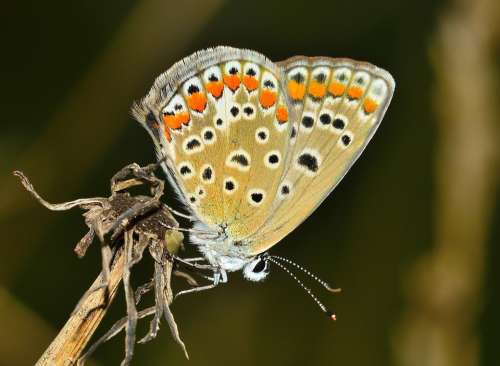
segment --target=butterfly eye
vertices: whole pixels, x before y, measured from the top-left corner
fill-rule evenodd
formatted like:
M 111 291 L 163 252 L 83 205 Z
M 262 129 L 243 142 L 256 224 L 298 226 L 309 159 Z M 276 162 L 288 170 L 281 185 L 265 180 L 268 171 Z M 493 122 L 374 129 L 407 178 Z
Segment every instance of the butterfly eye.
M 265 260 L 260 260 L 254 267 L 252 271 L 252 272 L 257 273 L 259 273 L 267 269 L 267 262 L 263 261 Z
M 257 281 L 255 282 L 261 281 L 265 279 L 269 273 L 269 266 L 268 261 L 262 258 L 263 257 L 259 257 L 254 259 L 244 267 L 243 272 L 245 278 L 252 281 Z

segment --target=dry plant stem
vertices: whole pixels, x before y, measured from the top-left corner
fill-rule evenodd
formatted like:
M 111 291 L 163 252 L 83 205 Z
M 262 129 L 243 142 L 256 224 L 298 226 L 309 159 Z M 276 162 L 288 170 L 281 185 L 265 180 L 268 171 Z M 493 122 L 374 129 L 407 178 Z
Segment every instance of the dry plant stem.
M 165 260 L 164 255 L 164 248 L 153 245 L 149 247 L 152 256 L 155 260 L 155 274 L 153 280 L 138 288 L 135 295 L 135 304 L 139 303 L 142 295 L 150 290 L 154 287 L 155 293 L 155 306 L 150 307 L 133 314 L 131 320 L 131 314 L 121 319 L 112 326 L 110 330 L 97 340 L 79 360 L 78 365 L 83 365 L 98 347 L 112 338 L 125 329 L 126 335 L 126 351 L 127 357 L 123 360 L 122 365 L 128 365 L 133 354 L 134 344 L 130 342 L 131 337 L 127 334 L 130 330 L 130 325 L 140 319 L 153 314 L 154 316 L 150 323 L 150 329 L 147 335 L 141 339 L 138 343 L 144 343 L 150 341 L 156 337 L 158 332 L 161 319 L 164 316 L 169 326 L 174 339 L 182 348 L 187 358 L 189 358 L 186 348 L 180 337 L 177 326 L 169 307 L 173 300 L 172 290 L 170 286 L 173 265 L 171 261 Z
M 40 359 L 36 365 L 64 365 L 83 364 L 97 347 L 125 327 L 125 356 L 121 366 L 129 365 L 133 356 L 136 339 L 136 328 L 138 319 L 151 314 L 149 310 L 138 312 L 136 306 L 142 296 L 154 287 L 156 303 L 154 307 L 155 318 L 152 320 L 150 333 L 140 342 L 148 341 L 156 337 L 161 317 L 165 316 L 174 338 L 182 347 L 187 357 L 186 349 L 181 339 L 174 319 L 169 307 L 173 299 L 172 290 L 170 286 L 172 270 L 172 253 L 176 253 L 182 244 L 183 234 L 176 231 L 178 224 L 160 199 L 163 194 L 164 183 L 153 175 L 157 163 L 143 168 L 134 163 L 125 167 L 112 178 L 111 185 L 112 195 L 108 198 L 81 199 L 61 204 L 50 204 L 39 195 L 26 177 L 20 172 L 15 172 L 25 187 L 38 201 L 51 210 L 66 210 L 77 206 L 85 210 L 84 216 L 89 231 L 80 241 L 75 250 L 80 257 L 84 256 L 95 235 L 100 239 L 102 256 L 102 272 L 91 287 L 82 298 L 65 326 Z M 124 322 L 120 321 L 80 358 L 82 352 L 104 315 L 116 294 L 117 287 L 123 278 L 127 315 Z M 155 263 L 155 278 L 134 292 L 130 280 L 132 267 L 142 259 L 143 253 L 147 247 Z M 121 191 L 139 184 L 144 184 L 150 187 L 150 196 L 132 196 L 127 192 Z
M 482 304 L 481 298 L 489 227 L 495 201 L 495 194 L 498 177 L 498 102 L 495 98 L 495 66 L 492 52 L 495 48 L 500 21 L 500 3 L 496 0 L 454 0 L 441 19 L 432 54 L 437 80 L 435 106 L 440 124 L 436 160 L 436 192 L 435 242 L 432 249 L 416 263 L 407 286 L 407 294 L 409 306 L 395 338 L 397 364 L 407 366 L 475 366 L 480 364 L 480 337 L 477 331 Z
M 108 301 L 106 301 L 105 291 L 104 287 L 97 291 L 92 290 L 100 286 L 103 280 L 102 274 L 98 276 L 87 292 L 80 301 L 78 309 L 74 312 L 56 337 L 35 365 L 40 366 L 67 365 L 74 364 L 82 352 L 106 313 L 115 296 L 123 274 L 124 256 L 123 252 L 119 252 L 112 264 L 110 274 L 108 286 Z
M 133 258 L 133 231 L 130 230 L 125 233 L 124 242 L 125 259 L 124 264 L 123 279 L 128 319 L 126 330 L 125 343 L 125 358 L 122 362 L 122 365 L 130 363 L 132 359 L 136 335 L 135 337 L 137 322 L 137 310 L 135 304 L 135 299 L 134 292 L 131 286 L 130 280 L 131 268 L 140 258 Z

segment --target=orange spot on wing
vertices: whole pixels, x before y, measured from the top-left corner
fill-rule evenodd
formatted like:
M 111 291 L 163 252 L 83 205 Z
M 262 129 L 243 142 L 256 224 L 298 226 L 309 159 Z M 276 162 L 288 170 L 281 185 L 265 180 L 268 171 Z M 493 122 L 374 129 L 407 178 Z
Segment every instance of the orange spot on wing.
M 188 106 L 192 109 L 200 113 L 204 111 L 206 107 L 207 101 L 206 97 L 203 93 L 199 92 L 197 92 L 192 94 L 187 98 Z
M 326 85 L 319 83 L 315 81 L 312 81 L 309 86 L 309 94 L 311 95 L 315 98 L 322 98 L 326 93 Z
M 364 101 L 363 106 L 365 113 L 369 114 L 374 112 L 377 109 L 378 105 L 375 101 L 369 98 L 366 98 Z
M 288 83 L 288 92 L 290 96 L 293 100 L 302 100 L 305 94 L 306 87 L 305 84 L 300 84 L 295 81 L 296 80 L 290 80 Z
M 248 91 L 252 91 L 258 88 L 258 81 L 255 77 L 247 75 L 246 74 L 243 78 L 243 83 L 247 89 Z
M 360 87 L 350 87 L 348 90 L 348 97 L 351 99 L 358 99 L 362 97 L 363 91 Z
M 288 112 L 287 108 L 283 106 L 279 106 L 277 109 L 276 113 L 276 117 L 280 124 L 285 123 L 288 121 Z
M 230 90 L 234 91 L 239 88 L 241 81 L 240 77 L 237 75 L 224 75 L 223 79 L 225 84 L 229 87 Z
M 179 125 L 182 124 L 186 125 L 189 123 L 190 119 L 190 115 L 186 112 L 182 112 L 176 115 L 176 117 L 177 121 Z
M 166 139 L 170 142 L 171 140 L 171 136 L 169 128 L 165 125 L 164 128 L 164 134 Z
M 218 81 L 214 81 L 206 84 L 206 90 L 212 95 L 216 98 L 219 98 L 222 94 L 224 86 L 222 82 Z
M 338 82 L 332 82 L 329 87 L 329 91 L 333 96 L 338 97 L 344 94 L 346 87 L 342 84 Z
M 268 108 L 272 106 L 276 103 L 277 96 L 275 92 L 266 89 L 261 92 L 259 99 L 260 103 L 264 108 Z
M 165 124 L 165 126 L 171 129 L 176 129 L 180 128 L 182 123 L 178 120 L 178 118 L 174 115 L 165 114 L 164 116 L 163 114 L 163 120 Z

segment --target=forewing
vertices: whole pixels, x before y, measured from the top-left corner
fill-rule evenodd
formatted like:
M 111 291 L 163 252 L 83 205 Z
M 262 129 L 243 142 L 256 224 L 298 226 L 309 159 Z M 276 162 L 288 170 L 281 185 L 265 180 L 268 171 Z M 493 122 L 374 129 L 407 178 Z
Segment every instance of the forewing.
M 289 121 L 290 109 L 286 95 L 278 81 L 284 77 L 281 69 L 256 52 L 225 47 L 218 47 L 197 53 L 179 62 L 158 78 L 149 94 L 132 109 L 135 116 L 153 136 L 159 156 L 166 159 L 165 166 L 169 179 L 177 190 L 181 199 L 202 223 L 210 227 L 221 226 L 236 240 L 249 236 L 265 222 L 271 210 L 275 191 L 283 175 L 291 128 Z
M 293 230 L 310 215 L 337 185 L 360 155 L 378 127 L 391 100 L 395 86 L 393 78 L 389 73 L 370 64 L 344 59 L 296 57 L 278 64 L 284 69 L 288 95 L 298 119 L 293 122 L 297 133 L 292 140 L 287 167 L 279 186 L 272 208 L 272 214 L 260 228 L 249 238 L 251 255 L 261 253 L 276 243 Z

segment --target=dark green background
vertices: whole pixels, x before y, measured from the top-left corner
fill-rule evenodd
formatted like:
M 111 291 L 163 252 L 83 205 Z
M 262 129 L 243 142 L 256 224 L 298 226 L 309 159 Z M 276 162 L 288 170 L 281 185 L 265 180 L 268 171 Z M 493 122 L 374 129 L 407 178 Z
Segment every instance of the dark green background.
M 434 160 L 437 137 L 437 123 L 431 100 L 435 80 L 429 52 L 440 14 L 447 9 L 444 1 L 268 1 L 201 2 L 186 9 L 179 0 L 161 8 L 172 32 L 166 35 L 162 49 L 145 38 L 131 39 L 126 52 L 112 60 L 113 86 L 98 78 L 87 84 L 86 80 L 105 52 L 114 48 L 116 33 L 141 4 L 130 0 L 106 1 L 89 0 L 76 2 L 52 1 L 23 1 L 2 10 L 1 102 L 0 167 L 4 206 L 0 220 L 3 237 L 0 253 L 0 284 L 22 309 L 29 309 L 49 331 L 36 338 L 20 329 L 38 334 L 37 324 L 18 318 L 17 309 L 3 306 L 1 318 L 13 317 L 11 327 L 0 326 L 0 342 L 7 340 L 17 352 L 25 352 L 25 364 L 32 364 L 67 318 L 80 296 L 99 272 L 98 246 L 92 247 L 86 259 L 78 260 L 71 249 L 86 230 L 78 209 L 65 214 L 49 212 L 33 202 L 9 173 L 14 169 L 24 170 L 45 197 L 53 202 L 107 194 L 109 177 L 128 162 L 148 163 L 154 161 L 153 147 L 147 133 L 129 117 L 129 105 L 145 93 L 156 76 L 177 60 L 197 50 L 221 44 L 256 49 L 276 62 L 297 54 L 345 57 L 369 61 L 390 71 L 397 82 L 395 96 L 380 129 L 357 164 L 315 214 L 271 251 L 296 260 L 344 291 L 333 296 L 315 287 L 316 294 L 339 314 L 337 324 L 329 323 L 305 294 L 282 272 L 275 269 L 263 284 L 244 282 L 239 273 L 231 275 L 229 284 L 210 292 L 182 298 L 172 307 L 192 360 L 188 362 L 163 325 L 159 339 L 136 348 L 135 365 L 395 365 L 395 340 L 397 327 L 407 303 L 402 287 L 415 260 L 432 246 L 435 219 Z M 497 344 L 500 340 L 498 246 L 500 217 L 498 201 L 487 243 L 488 256 L 481 317 L 479 321 L 481 365 L 496 365 L 500 357 Z M 123 335 L 100 348 L 93 360 L 102 365 L 118 365 L 123 355 Z M 123 299 L 118 300 L 103 325 L 107 326 L 124 313 Z M 75 97 L 82 96 L 84 107 L 60 113 L 62 106 L 70 104 Z M 135 270 L 137 283 L 149 276 L 150 262 Z M 134 56 L 147 48 L 149 66 L 134 64 Z M 192 13 L 210 13 L 201 25 L 193 26 Z M 142 69 L 131 87 L 128 75 L 137 75 L 136 68 Z M 99 112 L 110 104 L 113 114 Z M 100 92 L 86 95 L 86 88 Z M 144 16 L 144 27 L 152 27 Z

